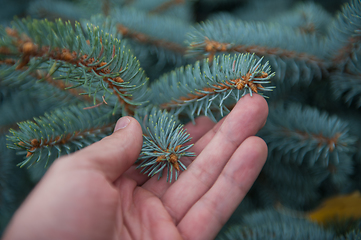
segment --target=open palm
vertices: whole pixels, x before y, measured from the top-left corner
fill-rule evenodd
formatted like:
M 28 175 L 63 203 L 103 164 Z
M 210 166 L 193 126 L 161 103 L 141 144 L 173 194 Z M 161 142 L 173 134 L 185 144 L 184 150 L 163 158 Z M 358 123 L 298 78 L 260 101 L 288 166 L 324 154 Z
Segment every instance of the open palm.
M 190 149 L 198 155 L 195 159 L 181 159 L 188 169 L 182 173 L 177 181 L 171 184 L 164 178 L 159 180 L 141 175 L 133 164 L 139 154 L 142 143 L 141 127 L 135 119 L 128 117 L 120 119 L 124 121 L 130 121 L 127 126 L 116 131 L 110 136 L 71 155 L 58 159 L 48 171 L 14 216 L 5 234 L 4 239 L 163 239 L 213 239 L 246 194 L 258 175 L 265 161 L 267 154 L 267 147 L 263 140 L 254 136 L 266 121 L 268 110 L 266 101 L 260 96 L 255 94 L 252 98 L 248 95 L 240 100 L 229 115 L 216 124 L 205 117 L 198 118 L 195 125 L 189 124 L 185 126 L 196 144 Z M 119 120 L 116 129 L 123 124 Z

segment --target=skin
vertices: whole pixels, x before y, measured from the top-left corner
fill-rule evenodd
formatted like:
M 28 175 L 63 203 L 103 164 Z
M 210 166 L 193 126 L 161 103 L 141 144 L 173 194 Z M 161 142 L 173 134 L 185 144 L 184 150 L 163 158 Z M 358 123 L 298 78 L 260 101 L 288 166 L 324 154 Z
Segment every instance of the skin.
M 196 125 L 189 124 L 185 126 L 195 144 L 191 150 L 197 154 L 196 158 L 181 159 L 189 168 L 180 174 L 179 180 L 171 184 L 164 178 L 158 181 L 155 177 L 150 179 L 140 174 L 133 164 L 139 154 L 142 144 L 142 134 L 140 124 L 132 117 L 123 117 L 118 121 L 113 134 L 75 153 L 58 159 L 50 168 L 16 213 L 4 234 L 3 240 L 27 239 L 143 239 L 213 239 L 244 197 L 254 182 L 265 162 L 267 154 L 267 147 L 264 141 L 254 135 L 265 123 L 268 113 L 267 103 L 261 96 L 254 94 L 251 98 L 248 94 L 240 100 L 229 115 L 216 124 L 206 117 L 201 117 L 196 120 Z M 124 122 L 129 124 L 124 128 Z

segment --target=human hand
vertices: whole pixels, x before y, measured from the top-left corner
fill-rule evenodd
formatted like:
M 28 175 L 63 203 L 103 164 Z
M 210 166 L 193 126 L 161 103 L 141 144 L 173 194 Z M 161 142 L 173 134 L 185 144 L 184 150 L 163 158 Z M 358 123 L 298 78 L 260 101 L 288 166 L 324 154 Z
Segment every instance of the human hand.
M 117 122 L 116 129 L 127 123 L 126 127 L 117 130 L 110 136 L 79 151 L 56 160 L 13 217 L 4 235 L 4 240 L 23 239 L 102 239 L 213 239 L 244 197 L 257 177 L 266 159 L 267 147 L 263 140 L 254 136 L 266 121 L 268 110 L 267 104 L 263 97 L 255 94 L 251 97 L 247 95 L 241 98 L 230 114 L 216 124 L 205 117 L 198 118 L 195 125 L 189 124 L 185 126 L 195 145 L 190 149 L 198 155 L 195 159 L 181 159 L 188 169 L 180 174 L 179 179 L 170 185 L 165 178 L 157 180 L 157 176 L 149 179 L 138 172 L 134 165 L 142 146 L 142 134 L 140 124 L 132 117 L 125 117 Z

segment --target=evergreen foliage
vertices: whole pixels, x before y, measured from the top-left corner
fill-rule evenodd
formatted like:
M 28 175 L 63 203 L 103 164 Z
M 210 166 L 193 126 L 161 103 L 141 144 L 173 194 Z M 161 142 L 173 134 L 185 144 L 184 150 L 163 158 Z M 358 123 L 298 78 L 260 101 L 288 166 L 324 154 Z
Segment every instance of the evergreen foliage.
M 191 56 L 202 56 L 211 57 L 215 54 L 231 52 L 248 53 L 254 53 L 260 57 L 264 56 L 270 63 L 276 73 L 276 79 L 280 81 L 289 81 L 294 84 L 300 81 L 308 85 L 313 78 L 320 78 L 324 70 L 328 65 L 327 61 L 325 58 L 324 43 L 318 39 L 315 35 L 309 35 L 303 34 L 298 30 L 274 23 L 231 21 L 225 22 L 221 20 L 215 20 L 196 25 L 193 30 L 188 36 L 187 42 L 189 43 L 188 54 Z M 241 31 L 235 31 L 235 29 L 241 29 Z
M 256 0 L 251 1 L 246 1 L 244 5 L 235 9 L 232 13 L 236 16 L 241 19 L 249 22 L 254 21 L 268 21 L 270 18 L 282 15 L 289 11 L 294 5 L 295 1 L 284 0 L 270 1 Z
M 289 104 L 285 108 L 281 103 L 277 106 L 271 109 L 266 125 L 259 134 L 268 144 L 270 154 L 282 151 L 278 154 L 283 156 L 283 160 L 299 164 L 306 164 L 312 167 L 317 161 L 320 165 L 327 166 L 330 164 L 336 164 L 351 158 L 351 154 L 355 151 L 354 145 L 356 140 L 354 136 L 350 135 L 347 123 L 343 122 L 335 116 L 331 117 L 326 113 L 321 113 L 316 109 L 296 104 Z
M 16 159 L 15 152 L 6 150 L 5 135 L 0 135 L 0 160 L 1 158 L 0 165 L 0 234 L 1 236 L 5 227 L 12 216 L 23 200 L 30 191 L 32 189 L 33 185 L 29 179 L 28 175 L 25 169 L 19 168 L 15 165 L 17 164 Z
M 321 37 L 327 33 L 327 28 L 329 23 L 332 19 L 331 15 L 319 5 L 313 2 L 305 2 L 303 3 L 298 3 L 294 8 L 287 12 L 276 17 L 269 19 L 270 21 L 274 22 L 297 29 L 306 34 L 315 34 Z
M 185 112 L 190 119 L 194 120 L 194 116 L 202 114 L 208 115 L 215 120 L 215 117 L 212 111 L 219 110 L 222 117 L 224 112 L 228 113 L 233 105 L 242 97 L 248 93 L 252 95 L 252 92 L 267 91 L 272 91 L 272 87 L 264 87 L 261 85 L 269 83 L 274 74 L 267 63 L 261 66 L 261 60 L 255 59 L 253 55 L 245 54 L 231 56 L 226 54 L 221 57 L 215 57 L 211 63 L 207 58 L 202 62 L 198 61 L 193 65 L 189 65 L 185 67 L 178 68 L 168 74 L 163 75 L 158 81 L 152 84 L 151 89 L 152 95 L 152 103 L 159 105 L 163 108 L 170 109 L 175 112 L 175 115 Z M 228 98 L 232 100 L 227 102 Z M 225 103 L 228 102 L 228 108 Z
M 353 63 L 348 65 L 345 72 L 338 72 L 334 74 L 330 77 L 332 89 L 335 97 L 338 99 L 341 99 L 349 105 L 353 104 L 359 108 L 361 105 L 361 88 L 360 81 L 361 75 L 360 68 L 361 70 L 360 64 L 361 64 L 360 60 Z
M 129 39 L 130 45 L 142 64 L 142 66 L 147 66 L 147 63 L 154 65 L 152 60 L 156 59 L 157 63 L 157 67 L 161 69 L 167 63 L 173 64 L 176 66 L 180 66 L 188 61 L 184 56 L 186 46 L 184 42 L 187 32 L 189 32 L 190 26 L 188 22 L 168 16 L 158 15 L 149 15 L 145 12 L 140 11 L 136 9 L 126 7 L 128 8 L 116 8 L 110 12 L 110 15 L 106 19 L 104 15 L 96 15 L 89 20 L 95 25 L 101 24 L 103 22 L 109 22 L 111 28 L 109 31 L 120 34 L 119 38 Z M 148 26 L 154 26 L 151 28 Z
M 351 4 L 344 5 L 341 12 L 337 15 L 329 29 L 327 41 L 326 44 L 329 57 L 337 68 L 341 69 L 345 66 L 347 62 L 357 59 L 357 55 L 359 52 L 359 43 L 361 35 L 360 29 L 361 25 L 360 13 L 361 9 L 361 2 L 357 0 L 354 0 L 349 3 Z
M 350 232 L 346 234 L 346 236 L 338 238 L 341 240 L 354 240 L 361 239 L 361 231 L 359 230 L 354 230 L 350 231 Z
M 114 118 L 112 120 L 111 109 L 95 108 L 84 110 L 86 105 L 74 105 L 64 108 L 57 109 L 49 114 L 45 113 L 44 117 L 34 118 L 34 121 L 27 121 L 18 123 L 19 127 L 19 131 L 9 130 L 13 134 L 9 136 L 9 140 L 13 143 L 7 147 L 26 152 L 26 159 L 18 165 L 22 166 L 29 164 L 33 164 L 41 162 L 46 166 L 57 158 L 64 154 L 68 154 L 91 144 L 112 133 Z M 109 116 L 106 118 L 103 116 Z
M 285 164 L 282 162 L 278 162 L 278 159 L 273 156 L 270 156 L 262 172 L 262 176 L 254 187 L 259 188 L 262 193 L 268 190 L 266 189 L 274 189 L 269 193 L 267 193 L 268 202 L 264 205 L 271 207 L 274 202 L 279 201 L 283 206 L 301 210 L 312 207 L 317 204 L 320 198 L 320 194 L 318 190 L 322 182 L 327 176 L 327 170 L 323 168 L 313 166 L 312 168 L 307 166 L 300 166 L 296 164 Z M 315 172 L 316 168 L 319 172 Z
M 171 16 L 179 19 L 178 20 L 182 19 L 182 21 L 192 21 L 192 9 L 189 7 L 193 0 L 155 0 L 151 1 L 145 0 L 139 0 L 137 1 L 128 1 L 128 3 L 125 3 L 125 6 L 134 8 L 151 14 L 156 14 L 166 16 Z
M 221 240 L 246 239 L 275 239 L 279 240 L 284 239 L 333 239 L 334 233 L 326 230 L 314 223 L 312 223 L 302 217 L 295 214 L 279 212 L 274 210 L 265 210 L 261 211 L 256 211 L 250 214 L 244 215 L 242 224 L 231 227 L 217 238 Z
M 139 171 L 151 177 L 165 177 L 168 182 L 174 182 L 186 167 L 182 163 L 184 157 L 193 157 L 189 134 L 184 130 L 183 125 L 201 115 L 205 115 L 216 121 L 227 115 L 239 99 L 246 94 L 261 94 L 268 99 L 269 115 L 266 125 L 257 135 L 266 140 L 269 150 L 268 160 L 249 193 L 219 235 L 219 239 L 360 239 L 360 226 L 356 224 L 344 231 L 329 230 L 305 218 L 305 214 L 330 196 L 361 190 L 361 130 L 359 109 L 361 105 L 360 64 L 361 0 L 351 0 L 342 6 L 340 1 L 301 2 L 294 0 L 262 0 L 244 1 L 226 0 L 33 0 L 26 3 L 22 0 L 13 0 L 22 6 L 17 9 L 10 3 L 0 10 L 0 230 L 4 229 L 11 216 L 32 187 L 39 181 L 49 165 L 59 156 L 76 151 L 110 134 L 117 119 L 128 114 L 137 118 L 143 129 L 143 147 L 137 162 Z M 281 206 L 282 211 L 276 211 L 274 206 Z M 14 12 L 19 16 L 11 22 Z
M 72 3 L 68 1 L 63 1 L 43 0 L 32 1 L 27 11 L 27 14 L 34 18 L 47 18 L 50 20 L 54 20 L 58 18 L 63 18 L 74 21 L 80 18 L 85 18 L 90 17 L 91 13 L 88 11 L 82 11 L 80 6 L 78 7 Z
M 144 140 L 141 154 L 138 160 L 139 164 L 139 168 L 142 168 L 141 172 L 143 172 L 149 176 L 153 176 L 158 174 L 158 180 L 162 175 L 164 169 L 167 169 L 167 181 L 171 182 L 173 178 L 173 171 L 174 173 L 174 179 L 177 180 L 180 170 L 186 170 L 186 166 L 181 161 L 181 157 L 195 157 L 194 153 L 187 151 L 194 145 L 185 145 L 190 139 L 189 134 L 187 134 L 183 128 L 183 126 L 173 115 L 155 108 L 148 108 L 144 109 L 140 109 L 135 116 L 138 121 L 142 124 Z

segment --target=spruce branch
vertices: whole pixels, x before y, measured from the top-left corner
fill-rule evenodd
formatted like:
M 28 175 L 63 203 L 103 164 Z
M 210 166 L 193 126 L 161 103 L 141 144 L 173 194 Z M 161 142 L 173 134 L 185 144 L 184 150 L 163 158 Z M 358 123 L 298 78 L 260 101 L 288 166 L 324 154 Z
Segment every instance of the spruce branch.
M 27 91 L 27 94 L 36 95 L 38 99 L 45 99 L 54 98 L 58 100 L 57 107 L 61 103 L 71 104 L 76 102 L 83 101 L 91 103 L 94 102 L 100 102 L 90 97 L 86 90 L 79 87 L 75 87 L 69 83 L 69 80 L 61 79 L 58 72 L 56 72 L 51 76 L 44 70 L 37 70 L 27 76 L 23 77 L 24 72 L 21 70 L 15 70 L 12 74 L 4 78 L 0 78 L 0 86 L 19 89 L 23 92 Z M 7 68 L 11 67 L 13 64 L 4 64 L 0 66 L 0 72 L 7 71 Z M 21 78 L 23 80 L 16 81 Z
M 355 102 L 356 107 L 361 107 L 361 61 L 359 60 L 355 62 L 348 64 L 344 72 L 339 71 L 334 73 L 330 76 L 331 86 L 334 95 L 337 99 L 341 99 L 349 105 Z
M 360 227 L 355 227 L 355 229 L 353 229 L 343 235 L 336 238 L 334 239 L 337 240 L 347 240 L 360 239 L 361 237 L 361 232 Z
M 91 144 L 110 134 L 113 130 L 115 119 L 109 115 L 111 109 L 103 107 L 84 110 L 85 104 L 74 105 L 64 108 L 58 108 L 52 112 L 48 113 L 41 117 L 36 118 L 32 121 L 18 122 L 19 130 L 10 130 L 11 135 L 8 136 L 8 148 L 20 151 L 19 153 L 26 153 L 25 160 L 19 164 L 21 167 L 28 164 L 34 164 L 40 162 L 45 162 L 45 166 L 55 159 L 64 154 L 68 154 Z
M 29 6 L 27 10 L 27 14 L 34 18 L 41 19 L 45 19 L 54 20 L 60 18 L 64 20 L 77 21 L 84 19 L 88 19 L 93 15 L 101 13 L 107 15 L 112 8 L 117 7 L 121 7 L 126 5 L 127 0 L 79 0 L 72 2 L 65 0 L 34 0 L 29 3 Z
M 147 44 L 152 45 L 159 48 L 160 47 L 167 49 L 168 49 L 177 53 L 184 54 L 186 49 L 185 47 L 176 43 L 165 41 L 167 40 L 155 39 L 154 39 L 150 36 L 148 36 L 140 32 L 134 31 L 131 30 L 121 24 L 118 24 L 117 28 L 124 38 L 127 38 L 132 39 L 137 42 L 143 44 Z
M 174 7 L 176 7 L 185 3 L 187 1 L 185 0 L 169 0 L 167 1 L 162 3 L 158 6 L 149 12 L 151 14 L 158 14 L 162 12 L 166 11 L 171 8 Z
M 313 2 L 303 2 L 299 3 L 292 9 L 283 14 L 280 14 L 276 17 L 269 19 L 270 22 L 276 22 L 283 25 L 291 27 L 295 29 L 299 29 L 300 32 L 306 34 L 315 34 L 320 37 L 325 35 L 328 26 L 332 19 L 330 14 L 319 5 Z
M 309 84 L 315 76 L 320 78 L 323 72 L 329 64 L 324 57 L 324 44 L 314 35 L 306 35 L 296 30 L 275 23 L 269 24 L 260 22 L 254 23 L 249 23 L 241 21 L 232 21 L 224 22 L 220 20 L 216 20 L 198 24 L 194 27 L 192 32 L 188 34 L 187 43 L 189 44 L 187 52 L 189 56 L 201 57 L 204 56 L 212 59 L 215 54 L 226 53 L 254 53 L 259 57 L 264 56 L 274 68 L 276 73 L 276 78 L 282 81 L 285 79 L 294 83 L 301 81 Z
M 7 94 L 3 101 L 0 105 L 0 134 L 8 133 L 9 128 L 17 128 L 17 122 L 23 121 L 37 117 L 41 115 L 55 104 L 56 100 L 41 101 L 37 98 L 25 90 L 21 91 L 18 91 Z
M 121 34 L 117 29 L 117 24 L 118 24 L 115 20 L 114 22 L 113 16 L 106 16 L 102 14 L 96 14 L 87 19 L 82 19 L 81 18 L 80 23 L 84 29 L 91 25 L 99 27 L 102 31 L 111 35 L 118 39 L 124 39 Z
M 332 60 L 334 67 L 342 69 L 345 64 L 349 61 L 356 61 L 356 54 L 360 44 L 361 40 L 361 2 L 358 0 L 351 0 L 350 2 L 344 5 L 341 12 L 337 15 L 329 29 L 328 37 L 326 42 L 328 57 Z
M 256 180 L 258 185 L 262 185 L 262 188 L 270 189 L 272 191 L 266 192 L 268 194 L 267 198 L 272 198 L 272 205 L 279 203 L 286 207 L 303 210 L 310 207 L 314 206 L 320 198 L 319 188 L 327 176 L 325 167 L 315 166 L 310 167 L 304 165 L 300 165 L 284 161 L 280 161 L 277 157 L 272 155 L 268 159 L 262 171 L 262 177 L 258 180 Z
M 185 0 L 169 0 L 165 2 L 164 2 L 149 12 L 149 13 L 154 14 L 160 13 L 169 9 L 172 7 L 176 7 L 185 3 L 187 1 Z
M 185 145 L 191 139 L 184 129 L 182 124 L 171 114 L 166 111 L 148 107 L 148 108 L 138 110 L 135 116 L 142 126 L 143 130 L 143 144 L 141 154 L 138 159 L 139 164 L 138 168 L 142 168 L 141 172 L 151 177 L 158 174 L 158 180 L 163 176 L 163 171 L 167 171 L 167 181 L 172 182 L 173 176 L 174 173 L 174 180 L 177 180 L 180 171 L 186 170 L 186 166 L 181 161 L 181 157 L 195 157 L 194 153 L 187 151 L 194 145 Z
M 258 21 L 269 22 L 270 18 L 283 14 L 293 6 L 295 2 L 287 0 L 263 1 L 265 0 L 254 0 L 246 2 L 248 3 L 244 6 L 241 6 L 235 9 L 232 13 L 240 18 L 245 21 L 252 22 L 260 22 Z M 201 0 L 204 1 L 206 0 Z
M 153 103 L 171 111 L 177 115 L 184 111 L 193 121 L 195 115 L 205 114 L 215 119 L 214 112 L 219 111 L 222 116 L 230 111 L 224 103 L 231 98 L 229 104 L 234 104 L 243 96 L 248 93 L 261 93 L 261 91 L 272 91 L 272 87 L 265 87 L 261 84 L 266 84 L 270 83 L 270 79 L 274 76 L 268 63 L 261 65 L 262 58 L 258 60 L 254 55 L 246 54 L 233 55 L 226 55 L 214 57 L 212 63 L 206 58 L 202 63 L 198 61 L 193 65 L 178 68 L 168 74 L 163 75 L 160 79 L 151 85 L 151 91 L 153 95 L 152 100 Z
M 116 9 L 111 12 L 111 21 L 115 22 L 117 31 L 122 34 L 122 38 L 129 39 L 137 57 L 143 56 L 142 59 L 155 52 L 159 59 L 157 60 L 161 63 L 168 62 L 174 63 L 178 66 L 185 63 L 184 55 L 186 50 L 185 40 L 187 32 L 191 29 L 189 23 L 166 16 L 150 15 L 144 12 L 131 8 L 125 8 L 121 9 Z M 91 23 L 95 21 L 91 19 Z
M 65 79 L 75 86 L 81 86 L 88 90 L 87 93 L 98 97 L 103 96 L 107 99 L 110 98 L 109 102 L 123 106 L 128 115 L 135 108 L 131 106 L 142 104 L 146 102 L 143 97 L 147 87 L 147 79 L 144 74 L 143 70 L 139 68 L 139 63 L 126 46 L 117 39 L 93 26 L 88 26 L 85 30 L 85 35 L 78 22 L 74 29 L 69 22 L 65 23 L 58 21 L 54 23 L 44 20 L 40 21 L 34 20 L 19 20 L 14 23 L 12 30 L 8 28 L 1 32 L 2 37 L 0 55 L 4 54 L 18 59 L 17 63 L 6 71 L 0 73 L 0 77 L 7 77 L 16 70 L 21 70 L 25 68 L 22 75 L 24 77 L 40 68 L 48 69 L 48 74 L 51 75 L 56 71 L 61 73 L 60 78 Z
M 55 81 L 54 77 L 56 76 L 54 73 L 52 77 L 47 74 L 46 75 L 44 71 L 37 70 L 36 75 L 37 79 L 41 80 L 47 84 L 42 84 L 42 82 L 37 82 L 39 86 L 37 88 L 40 92 L 44 92 L 50 97 L 50 93 L 53 97 L 60 99 L 67 99 L 68 101 L 68 96 L 70 95 L 75 98 L 79 101 L 83 101 L 85 102 L 92 103 L 93 99 L 87 94 L 86 93 L 85 89 L 83 89 L 79 87 L 75 87 L 66 81 L 62 79 L 59 76 Z M 43 88 L 45 88 L 45 86 L 49 86 L 47 90 Z M 57 89 L 55 91 L 52 89 Z
M 34 186 L 29 179 L 25 169 L 21 169 L 15 166 L 18 158 L 15 153 L 6 148 L 6 140 L 5 135 L 0 135 L 0 204 L 0 233 L 4 232 L 5 228 L 15 212 L 19 207 Z
M 361 107 L 361 76 L 360 74 L 356 75 L 344 73 L 334 73 L 331 77 L 331 84 L 335 97 L 339 99 L 342 98 L 344 102 L 348 103 L 350 106 L 353 102 L 357 105 L 355 106 L 359 108 Z
M 338 192 L 344 192 L 344 193 L 349 191 L 353 188 L 351 180 L 351 176 L 354 172 L 354 162 L 353 162 L 351 157 L 345 154 L 340 154 L 340 161 L 337 165 L 337 163 L 331 163 L 326 167 L 328 168 L 316 168 L 317 171 L 318 169 L 318 174 L 323 175 L 327 177 L 323 185 L 327 185 L 327 188 L 335 190 Z
M 357 139 L 350 134 L 347 122 L 341 121 L 337 116 L 330 116 L 326 113 L 310 107 L 303 107 L 299 104 L 293 103 L 285 107 L 281 104 L 273 107 L 270 111 L 266 125 L 258 134 L 265 140 L 268 145 L 269 153 L 277 154 L 283 157 L 285 161 L 312 166 L 317 162 L 326 168 L 330 164 L 338 165 L 351 155 L 355 150 L 354 146 Z
M 69 20 L 73 22 L 80 19 L 85 18 L 90 16 L 89 11 L 83 11 L 81 6 L 77 6 L 72 3 L 68 1 L 60 0 L 35 0 L 31 1 L 27 10 L 27 14 L 34 18 L 41 19 L 45 18 L 51 20 L 59 19 L 60 18 L 65 20 Z
M 183 21 L 188 21 L 192 20 L 193 16 L 192 10 L 191 8 L 191 4 L 188 4 L 193 0 L 126 0 L 126 6 L 136 9 L 140 12 L 144 12 L 150 15 L 167 16 Z
M 259 211 L 255 211 L 252 213 L 243 216 L 243 224 L 235 225 L 231 227 L 216 239 L 223 240 L 246 240 L 250 239 L 254 240 L 271 239 L 313 239 L 311 240 L 325 239 L 329 240 L 334 239 L 335 233 L 331 230 L 325 230 L 320 226 L 294 213 L 283 212 L 270 209 Z

